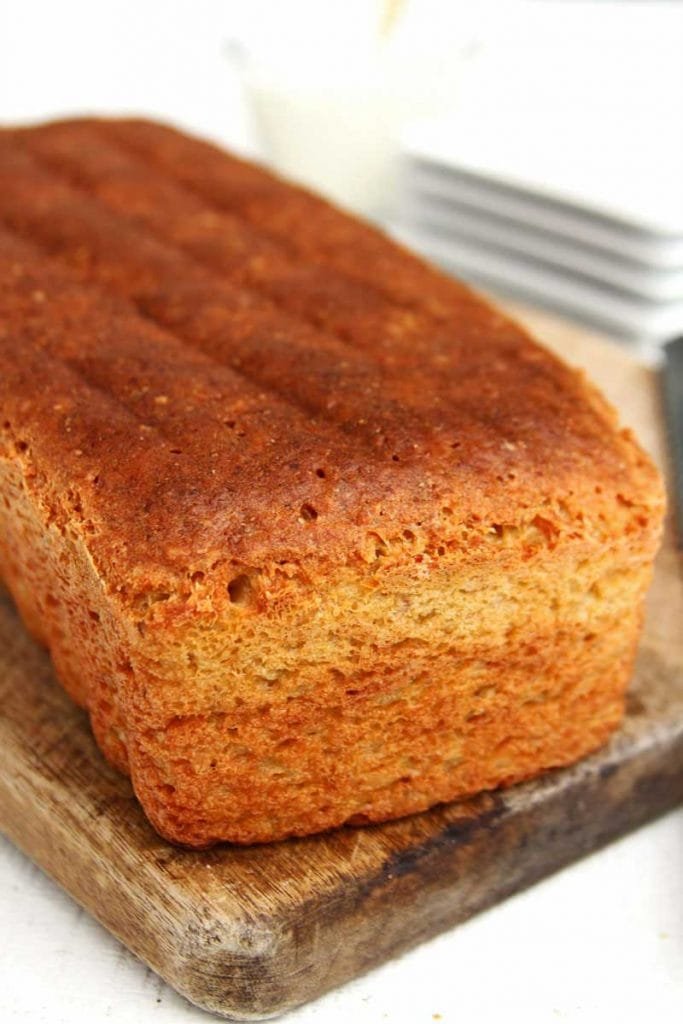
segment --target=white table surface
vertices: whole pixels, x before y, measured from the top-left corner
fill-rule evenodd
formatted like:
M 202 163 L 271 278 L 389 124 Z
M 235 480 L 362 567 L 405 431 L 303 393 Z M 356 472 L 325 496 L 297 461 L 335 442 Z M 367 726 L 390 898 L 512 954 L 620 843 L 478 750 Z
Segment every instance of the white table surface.
M 581 1024 L 644 1024 L 679 1024 L 683 1017 L 683 808 L 630 835 L 428 943 L 284 1018 L 288 1023 L 421 1024 L 439 1020 L 460 1024 L 574 1022 Z M 174 993 L 8 842 L 0 838 L 0 1021 L 5 1023 L 76 1024 L 105 1021 L 114 1024 L 175 1024 L 212 1019 Z

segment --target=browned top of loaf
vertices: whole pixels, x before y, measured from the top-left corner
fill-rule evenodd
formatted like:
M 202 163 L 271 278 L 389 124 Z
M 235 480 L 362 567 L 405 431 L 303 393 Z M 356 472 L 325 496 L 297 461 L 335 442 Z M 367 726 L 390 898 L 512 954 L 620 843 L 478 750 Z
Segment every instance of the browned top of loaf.
M 531 340 L 523 330 L 466 288 L 426 264 L 372 228 L 257 167 L 165 126 L 146 122 L 82 120 L 0 132 L 0 404 L 19 454 L 29 460 L 42 494 L 63 495 L 51 511 L 81 528 L 97 566 L 113 587 L 139 593 L 222 567 L 276 565 L 293 572 L 312 559 L 338 564 L 374 556 L 378 546 L 417 532 L 425 552 L 474 551 L 488 531 L 535 516 L 550 537 L 563 530 L 610 531 L 611 523 L 643 515 L 660 497 L 655 471 L 628 434 L 617 430 L 611 410 L 580 377 Z

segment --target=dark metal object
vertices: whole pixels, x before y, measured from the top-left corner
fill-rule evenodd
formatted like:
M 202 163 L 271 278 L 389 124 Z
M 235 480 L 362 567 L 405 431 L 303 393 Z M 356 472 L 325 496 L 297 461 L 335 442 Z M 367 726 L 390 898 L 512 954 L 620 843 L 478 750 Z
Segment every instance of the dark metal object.
M 673 480 L 675 508 L 674 513 L 676 517 L 678 544 L 683 549 L 683 335 L 665 345 L 662 383 L 670 456 L 674 475 Z

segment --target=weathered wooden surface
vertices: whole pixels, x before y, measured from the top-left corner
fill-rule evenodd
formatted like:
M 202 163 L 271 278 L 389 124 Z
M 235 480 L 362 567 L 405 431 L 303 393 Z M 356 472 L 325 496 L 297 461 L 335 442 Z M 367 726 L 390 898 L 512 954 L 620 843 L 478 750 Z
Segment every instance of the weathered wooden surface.
M 311 998 L 491 904 L 683 800 L 683 588 L 679 559 L 669 538 L 660 557 L 649 604 L 648 620 L 623 728 L 606 749 L 573 768 L 547 774 L 542 780 L 383 826 L 343 829 L 325 836 L 248 849 L 219 848 L 206 852 L 183 852 L 161 841 L 146 823 L 127 782 L 104 763 L 92 740 L 84 714 L 74 707 L 54 682 L 47 657 L 27 636 L 8 600 L 0 600 L 0 828 L 137 954 L 191 1000 L 208 1009 L 240 1019 L 269 1017 Z M 663 458 L 656 385 L 652 375 L 618 352 L 537 315 L 538 334 L 562 347 L 569 360 L 589 368 L 659 460 Z

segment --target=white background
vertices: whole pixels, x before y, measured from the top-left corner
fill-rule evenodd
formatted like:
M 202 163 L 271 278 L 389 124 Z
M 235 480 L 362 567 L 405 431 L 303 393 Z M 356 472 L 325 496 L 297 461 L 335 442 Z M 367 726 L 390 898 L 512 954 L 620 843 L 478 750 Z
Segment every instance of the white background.
M 466 1024 L 564 1021 L 674 1024 L 683 1020 L 683 813 L 677 812 L 626 839 L 289 1017 L 293 1021 L 417 1024 L 438 1019 Z M 84 110 L 145 112 L 173 120 L 249 151 L 256 146 L 237 78 L 224 54 L 227 40 L 237 37 L 278 51 L 294 63 L 316 30 L 338 40 L 339 48 L 356 45 L 376 14 L 368 1 L 347 0 L 346 5 L 191 0 L 97 2 L 0 0 L 0 122 L 23 121 Z M 161 1024 L 208 1019 L 168 989 L 4 840 L 0 840 L 0 1021 L 64 1024 L 106 1020 L 118 1024 L 157 1021 Z M 485 62 L 487 53 L 514 53 L 516 69 L 536 59 L 553 64 L 519 14 L 519 6 L 414 0 L 411 12 L 416 36 L 428 37 L 429 19 L 448 8 L 450 40 L 457 60 Z M 587 70 L 575 59 L 566 62 L 586 94 Z M 623 66 L 618 54 L 601 52 L 607 82 L 610 65 Z M 564 95 L 570 87 L 570 77 L 554 85 Z M 301 9 L 308 8 L 307 29 L 298 19 Z M 482 88 L 483 71 L 469 75 Z M 322 11 L 334 28 L 321 26 Z
M 0 121 L 21 121 L 74 112 L 144 112 L 175 120 L 241 148 L 254 143 L 241 104 L 238 81 L 225 54 L 228 42 L 240 39 L 251 53 L 282 66 L 292 77 L 306 68 L 337 67 L 351 76 L 376 39 L 380 0 L 348 0 L 334 4 L 311 0 L 62 0 L 0 0 Z M 661 119 L 662 134 L 679 135 L 683 103 L 683 5 L 676 2 L 592 0 L 476 0 L 404 0 L 404 13 L 393 36 L 393 49 L 407 76 L 427 77 L 435 65 L 447 83 L 449 105 L 473 103 L 480 109 L 534 104 L 550 118 L 538 140 L 539 150 L 552 143 L 552 118 L 566 109 L 580 109 L 588 120 L 597 106 L 620 120 Z

